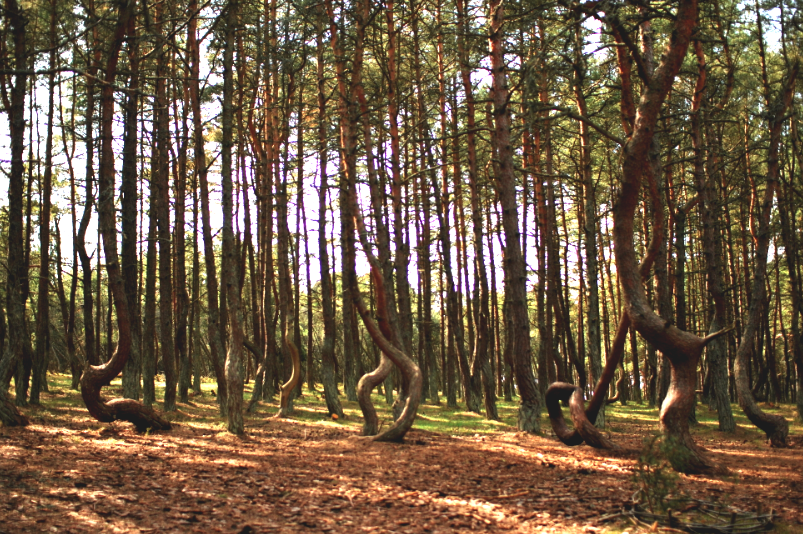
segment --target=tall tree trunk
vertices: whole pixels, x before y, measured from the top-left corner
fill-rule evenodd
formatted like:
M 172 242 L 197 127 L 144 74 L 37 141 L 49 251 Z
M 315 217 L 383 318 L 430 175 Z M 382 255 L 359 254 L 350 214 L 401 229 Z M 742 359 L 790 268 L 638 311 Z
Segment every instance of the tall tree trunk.
M 800 374 L 803 369 L 803 341 L 800 330 L 800 315 L 803 310 L 803 303 L 801 297 L 801 282 L 798 276 L 798 264 L 799 260 L 796 234 L 793 230 L 791 221 L 795 218 L 789 216 L 795 214 L 794 203 L 790 184 L 785 184 L 783 197 L 786 201 L 781 203 L 779 210 L 781 225 L 781 233 L 785 251 L 791 298 L 791 350 L 793 361 L 798 364 L 797 375 L 798 380 L 796 394 L 796 401 L 799 421 L 803 416 L 803 378 Z M 793 149 L 797 154 L 798 146 L 793 132 Z M 787 373 L 788 379 L 792 377 Z
M 122 270 L 131 323 L 132 348 L 123 371 L 123 397 L 139 400 L 140 394 L 140 378 L 142 371 L 142 321 L 138 296 L 139 264 L 137 255 L 139 236 L 137 225 L 137 162 L 139 86 L 139 50 L 135 25 L 129 36 L 128 57 L 131 72 L 128 85 L 129 90 L 125 107 L 125 115 L 126 127 L 123 150 L 123 171 L 121 179 L 122 213 L 122 248 L 121 252 Z M 137 15 L 131 14 L 135 22 Z
M 433 182 L 433 190 L 438 208 L 437 214 L 439 225 L 439 235 L 441 244 L 442 270 L 445 277 L 446 301 L 446 310 L 448 321 L 449 333 L 461 376 L 464 395 L 467 410 L 477 413 L 481 411 L 481 393 L 472 377 L 465 344 L 464 331 L 461 320 L 460 291 L 460 273 L 459 269 L 456 284 L 452 268 L 452 257 L 451 226 L 449 222 L 449 205 L 453 204 L 456 222 L 458 217 L 457 213 L 460 209 L 457 197 L 450 198 L 451 189 L 448 182 L 444 181 L 439 185 Z M 460 176 L 459 163 L 459 144 L 456 132 L 458 128 L 456 108 L 453 104 L 452 108 L 453 152 L 454 164 L 453 179 L 458 181 Z M 458 224 L 454 224 L 454 228 L 459 228 Z
M 504 265 L 506 294 L 510 294 L 509 301 L 512 328 L 508 333 L 512 337 L 516 376 L 520 397 L 518 428 L 528 432 L 540 431 L 540 416 L 543 401 L 532 374 L 532 353 L 530 343 L 530 329 L 526 285 L 526 264 L 521 252 L 521 239 L 510 133 L 510 110 L 508 106 L 509 95 L 504 57 L 504 9 L 501 1 L 491 0 L 490 8 L 491 22 L 490 42 L 495 128 L 493 134 L 493 140 L 499 160 L 499 174 L 496 181 L 496 187 L 502 210 L 502 220 L 505 236 L 505 252 Z
M 22 297 L 21 288 L 24 272 L 27 268 L 24 262 L 23 231 L 23 179 L 24 167 L 23 158 L 25 123 L 24 108 L 27 77 L 24 71 L 27 66 L 26 25 L 25 14 L 16 0 L 5 0 L 5 16 L 9 22 L 13 43 L 14 65 L 17 70 L 11 92 L 11 106 L 8 112 L 11 137 L 11 168 L 8 177 L 8 238 L 6 307 L 8 318 L 8 338 L 0 366 L 0 420 L 4 426 L 26 426 L 29 420 L 11 402 L 6 393 L 11 375 L 22 355 L 24 339 L 25 303 Z
M 218 282 L 210 215 L 209 186 L 207 176 L 208 171 L 204 143 L 204 134 L 201 112 L 200 89 L 200 51 L 197 39 L 197 21 L 198 11 L 197 0 L 193 0 L 188 7 L 192 15 L 188 25 L 188 46 L 191 57 L 190 95 L 193 117 L 193 128 L 195 168 L 198 176 L 200 191 L 202 228 L 204 245 L 203 251 L 206 273 L 208 318 L 207 323 L 207 332 L 209 340 L 211 361 L 218 387 L 217 397 L 221 415 L 225 415 L 227 394 L 224 366 L 225 350 L 223 339 L 223 329 L 220 316 Z
M 318 119 L 318 166 L 320 179 L 319 190 L 318 247 L 320 264 L 323 337 L 321 352 L 321 376 L 325 399 L 329 414 L 342 418 L 343 412 L 338 393 L 335 371 L 335 340 L 336 335 L 335 312 L 333 298 L 334 294 L 332 284 L 326 233 L 328 197 L 328 124 L 326 112 L 326 81 L 324 75 L 324 52 L 323 41 L 325 18 L 326 14 L 323 7 L 319 11 L 318 30 L 316 37 L 317 51 Z
M 238 0 L 229 0 L 226 6 L 223 65 L 223 82 L 224 86 L 222 112 L 222 141 L 221 145 L 223 224 L 222 277 L 224 282 L 227 302 L 228 317 L 231 339 L 229 345 L 225 365 L 225 376 L 227 396 L 227 411 L 228 431 L 233 434 L 240 435 L 244 433 L 243 409 L 243 378 L 241 373 L 243 345 L 242 318 L 238 277 L 239 264 L 235 248 L 233 224 L 232 150 L 234 141 L 233 114 L 233 96 L 234 90 L 233 75 L 233 60 L 235 41 L 235 33 L 238 25 L 239 9 Z
M 44 174 L 42 178 L 39 222 L 40 244 L 40 262 L 37 300 L 36 337 L 30 398 L 31 404 L 39 404 L 40 391 L 47 388 L 47 362 L 50 349 L 50 313 L 49 299 L 50 277 L 50 222 L 52 205 L 51 201 L 52 181 L 54 102 L 55 94 L 56 43 L 56 2 L 51 0 L 50 5 L 50 43 L 49 64 L 51 72 L 48 76 L 49 90 Z
M 190 316 L 190 343 L 188 349 L 193 375 L 192 387 L 194 394 L 198 395 L 202 394 L 201 379 L 202 360 L 200 356 L 201 352 L 201 344 L 204 343 L 200 331 L 200 298 L 201 294 L 200 285 L 200 256 L 198 239 L 199 231 L 199 217 L 198 173 L 196 169 L 192 186 L 193 194 L 193 234 L 192 243 L 193 247 L 192 254 L 192 290 Z
M 72 268 L 69 301 L 67 307 L 67 315 L 64 322 L 66 329 L 66 342 L 72 377 L 70 389 L 78 390 L 83 363 L 76 350 L 75 337 L 76 303 L 78 276 L 78 253 L 76 244 L 77 220 L 76 206 L 77 198 L 75 174 L 73 161 L 76 145 L 76 135 L 70 135 L 71 144 L 68 148 L 67 141 L 66 124 L 63 117 L 63 111 L 59 106 L 59 110 L 62 126 L 62 140 L 67 161 L 70 183 L 70 197 L 71 205 L 70 209 L 72 237 Z M 73 100 L 70 124 L 71 129 L 75 129 L 75 103 Z M 73 93 L 77 82 L 73 80 Z
M 357 145 L 356 122 L 356 111 L 351 99 L 357 96 L 356 89 L 360 84 L 365 28 L 365 3 L 359 4 L 355 11 L 357 31 L 351 80 L 347 79 L 343 45 L 332 2 L 327 0 L 325 4 L 330 26 L 330 42 L 336 61 L 338 108 L 340 123 L 341 172 L 339 202 L 341 217 L 342 292 L 344 377 L 344 389 L 349 400 L 359 400 L 365 419 L 363 430 L 364 435 L 374 435 L 378 429 L 378 420 L 370 398 L 370 391 L 386 377 L 392 366 L 386 358 L 382 359 L 378 368 L 361 379 L 359 385 L 356 381 L 356 347 L 358 340 L 355 335 L 355 297 L 356 285 L 349 282 L 355 271 L 354 220 L 350 215 L 349 180 L 355 179 L 356 171 Z M 370 149 L 366 149 L 371 164 Z M 370 142 L 370 136 L 365 139 Z
M 288 155 L 285 151 L 282 173 L 275 173 L 276 207 L 276 217 L 278 229 L 278 242 L 277 259 L 279 291 L 279 308 L 280 328 L 286 354 L 289 358 L 290 372 L 286 382 L 280 386 L 280 409 L 276 417 L 285 417 L 293 413 L 292 396 L 295 389 L 301 381 L 301 361 L 298 349 L 294 340 L 294 329 L 298 320 L 293 299 L 290 275 L 290 236 L 288 224 L 288 197 L 287 187 Z M 295 87 L 294 76 L 291 75 L 286 97 L 287 106 L 293 101 Z M 282 127 L 285 132 L 281 137 L 281 141 L 287 151 L 287 132 L 289 125 L 283 123 Z
M 86 153 L 85 192 L 84 208 L 76 238 L 76 245 L 82 268 L 82 278 L 84 345 L 87 363 L 97 365 L 101 362 L 96 350 L 96 335 L 93 316 L 92 271 L 91 259 L 86 250 L 86 234 L 90 222 L 93 204 L 95 200 L 93 190 L 95 145 L 94 136 L 95 92 L 95 80 L 101 58 L 101 48 L 98 35 L 97 24 L 93 29 L 93 55 L 87 66 L 86 87 L 85 140 Z M 89 20 L 96 24 L 97 20 L 93 0 L 88 1 L 87 15 Z
M 176 410 L 176 397 L 177 383 L 174 339 L 172 259 L 170 223 L 169 152 L 170 131 L 167 94 L 168 52 L 163 29 L 164 17 L 164 4 L 156 4 L 154 17 L 155 23 L 155 36 L 160 47 L 156 60 L 156 74 L 154 108 L 154 134 L 156 149 L 157 163 L 153 171 L 153 177 L 156 187 L 156 207 L 159 249 L 159 341 L 165 378 L 164 411 L 172 411 Z
M 180 402 L 187 403 L 189 399 L 190 375 L 190 365 L 187 336 L 188 332 L 188 319 L 190 303 L 187 287 L 185 223 L 186 219 L 187 157 L 189 134 L 187 115 L 189 111 L 189 100 L 185 83 L 183 88 L 181 120 L 180 125 L 176 116 L 175 130 L 182 133 L 177 149 L 177 163 L 174 167 L 174 225 L 173 229 L 174 255 L 174 263 L 173 267 L 175 282 L 174 296 L 175 304 L 175 344 L 178 397 Z M 178 115 L 177 105 L 174 101 L 174 115 Z
M 580 120 L 581 164 L 584 210 L 583 242 L 585 255 L 585 277 L 588 289 L 587 313 L 584 318 L 588 328 L 585 342 L 591 374 L 591 383 L 598 383 L 602 373 L 600 322 L 597 253 L 597 206 L 595 186 L 592 171 L 592 148 L 589 127 L 586 122 Z M 586 70 L 582 46 L 582 28 L 578 21 L 575 31 L 575 99 L 581 116 L 589 116 L 583 88 Z M 597 425 L 604 428 L 604 418 L 598 418 Z
M 737 351 L 734 369 L 736 388 L 740 406 L 752 423 L 765 432 L 773 447 L 785 447 L 788 434 L 788 422 L 781 416 L 764 413 L 758 406 L 750 389 L 747 367 L 755 346 L 755 339 L 762 322 L 762 315 L 766 298 L 766 275 L 767 257 L 770 238 L 770 218 L 775 191 L 778 186 L 780 138 L 786 112 L 792 102 L 799 65 L 796 60 L 791 66 L 783 85 L 782 91 L 774 102 L 770 98 L 770 89 L 765 77 L 765 98 L 767 109 L 771 110 L 772 116 L 769 125 L 769 142 L 766 178 L 767 182 L 764 197 L 761 201 L 755 245 L 754 273 L 747 321 L 745 325 L 742 339 Z M 760 13 L 757 13 L 758 19 L 759 43 L 763 67 L 764 55 Z M 754 187 L 752 203 L 758 204 Z
M 428 398 L 434 404 L 439 404 L 437 363 L 432 345 L 432 294 L 431 241 L 430 198 L 426 175 L 431 179 L 435 174 L 434 158 L 432 154 L 432 141 L 429 132 L 429 121 L 426 114 L 426 105 L 424 99 L 419 27 L 419 13 L 414 7 L 412 25 L 414 44 L 413 62 L 416 81 L 416 95 L 418 119 L 416 127 L 423 132 L 421 145 L 422 153 L 422 167 L 426 166 L 430 169 L 425 175 L 419 178 L 419 194 L 421 205 L 419 215 L 421 232 L 417 232 L 418 241 L 417 246 L 418 261 L 421 271 L 419 302 L 421 310 L 419 326 L 419 358 L 424 376 L 424 399 Z
M 716 217 L 714 212 L 715 192 L 713 185 L 713 177 L 706 178 L 704 163 L 703 135 L 702 128 L 703 112 L 702 105 L 706 90 L 706 64 L 702 44 L 699 40 L 694 40 L 694 48 L 698 64 L 698 77 L 692 101 L 691 118 L 692 142 L 694 153 L 694 176 L 699 198 L 699 204 L 703 228 L 702 243 L 706 265 L 708 292 L 714 303 L 714 313 L 709 329 L 711 333 L 718 331 L 725 327 L 726 305 L 721 280 L 721 262 L 717 247 Z M 714 405 L 717 410 L 719 422 L 719 430 L 725 432 L 734 432 L 735 424 L 731 410 L 728 386 L 727 344 L 725 338 L 718 338 L 707 345 L 708 360 L 712 375 Z
M 702 351 L 712 336 L 702 339 L 669 324 L 654 312 L 647 300 L 636 259 L 633 241 L 635 214 L 646 168 L 649 164 L 649 155 L 660 110 L 683 61 L 697 17 L 697 0 L 682 0 L 679 4 L 672 34 L 660 65 L 649 79 L 637 109 L 634 129 L 624 147 L 622 164 L 623 180 L 614 209 L 614 231 L 616 263 L 623 292 L 625 308 L 637 331 L 668 358 L 672 366 L 672 381 L 660 414 L 661 427 L 665 434 L 677 442 L 678 446 L 687 449 L 689 453 L 687 463 L 674 466 L 691 472 L 711 466 L 691 438 L 688 419 L 694 402 L 696 368 Z
M 125 36 L 133 30 L 133 12 L 135 4 L 134 0 L 123 0 L 118 3 L 118 17 L 106 65 L 101 101 L 101 158 L 99 171 L 98 222 L 103 241 L 109 285 L 114 297 L 114 304 L 117 314 L 118 339 L 117 348 L 108 362 L 101 366 L 87 366 L 81 379 L 82 397 L 90 414 L 99 421 L 106 422 L 121 420 L 132 422 L 139 431 L 170 429 L 170 424 L 151 409 L 132 399 L 115 399 L 107 402 L 100 397 L 101 389 L 121 372 L 131 351 L 131 329 L 128 305 L 117 250 L 117 235 L 114 203 L 115 195 L 115 177 L 113 143 L 114 100 L 113 85 L 115 80 L 119 55 Z
M 150 185 L 149 200 L 149 222 L 147 238 L 146 266 L 144 294 L 145 294 L 142 344 L 142 366 L 143 402 L 147 407 L 156 402 L 155 389 L 155 379 L 157 359 L 156 344 L 156 290 L 157 254 L 156 192 L 155 181 L 152 180 Z M 151 160 L 153 166 L 156 158 L 154 146 L 154 155 Z

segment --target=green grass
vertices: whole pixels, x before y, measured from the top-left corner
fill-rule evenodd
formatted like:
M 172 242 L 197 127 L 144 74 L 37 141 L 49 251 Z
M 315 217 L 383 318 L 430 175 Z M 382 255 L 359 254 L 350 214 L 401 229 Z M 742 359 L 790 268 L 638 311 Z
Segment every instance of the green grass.
M 483 415 L 466 411 L 462 402 L 455 409 L 447 408 L 442 396 L 440 405 L 424 403 L 420 405 L 414 428 L 451 435 L 483 435 L 516 430 L 518 402 L 515 398 L 511 403 L 499 398 L 497 405 L 500 421 L 486 420 Z M 33 415 L 46 420 L 70 418 L 76 421 L 85 421 L 88 427 L 97 429 L 102 426 L 89 418 L 79 392 L 70 390 L 70 376 L 63 374 L 49 374 L 48 379 L 50 393 L 43 396 L 42 406 Z M 304 386 L 303 396 L 294 402 L 295 410 L 292 419 L 328 426 L 360 428 L 362 424 L 362 414 L 357 403 L 340 397 L 345 417 L 337 421 L 331 420 L 321 394 L 322 388 L 319 384 L 313 393 Z M 178 411 L 164 414 L 169 420 L 212 430 L 225 431 L 225 422 L 219 417 L 215 392 L 218 385 L 211 379 L 203 379 L 201 396 L 192 396 L 188 404 L 178 403 Z M 606 407 L 607 430 L 613 433 L 641 431 L 648 432 L 657 430 L 659 410 L 646 405 L 629 402 L 626 406 L 616 403 Z M 698 423 L 692 430 L 703 439 L 718 435 L 717 412 L 709 411 L 706 405 L 698 403 L 696 411 Z M 762 408 L 769 413 L 783 415 L 790 423 L 790 435 L 803 435 L 803 425 L 797 420 L 793 405 L 777 405 L 773 408 L 762 404 Z M 748 434 L 743 439 L 763 441 L 763 434 L 752 426 L 736 404 L 731 406 L 740 432 Z M 263 401 L 255 413 L 247 415 L 246 424 L 255 424 L 278 411 L 277 397 L 270 401 Z M 392 418 L 391 410 L 382 394 L 374 393 L 372 397 L 382 425 L 389 425 Z M 122 394 L 120 378 L 104 389 L 104 397 L 111 398 Z M 161 409 L 164 392 L 164 381 L 156 381 L 157 409 Z M 542 427 L 546 433 L 552 431 L 545 410 L 542 416 Z M 245 384 L 245 405 L 250 401 L 252 384 Z M 564 411 L 569 424 L 568 410 Z

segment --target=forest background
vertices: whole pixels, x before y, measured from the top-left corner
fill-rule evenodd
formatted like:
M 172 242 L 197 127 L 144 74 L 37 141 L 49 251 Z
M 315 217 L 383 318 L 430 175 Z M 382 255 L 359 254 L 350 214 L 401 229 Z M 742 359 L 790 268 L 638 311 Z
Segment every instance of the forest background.
M 282 416 L 290 413 L 297 388 L 322 384 L 329 413 L 342 418 L 338 389 L 362 404 L 365 434 L 392 441 L 404 438 L 421 402 L 465 403 L 467 409 L 497 419 L 496 398 L 519 399 L 519 428 L 537 433 L 545 404 L 572 399 L 573 433 L 549 411 L 560 439 L 609 447 L 590 423 L 604 427 L 604 397 L 662 405 L 661 427 L 692 452 L 691 470 L 711 465 L 688 435 L 697 395 L 718 413 L 720 430 L 734 431 L 733 400 L 777 447 L 787 444 L 788 422 L 763 411 L 755 400 L 803 406 L 799 245 L 801 153 L 798 132 L 799 12 L 792 2 L 678 2 L 591 3 L 337 2 L 23 2 L 4 0 L 0 46 L 0 90 L 9 126 L 2 138 L 8 201 L 2 213 L 3 287 L 0 371 L 4 425 L 26 422 L 4 393 L 14 377 L 16 405 L 39 404 L 49 370 L 70 370 L 91 415 L 101 421 L 130 420 L 141 430 L 171 426 L 154 407 L 156 374 L 166 377 L 163 411 L 170 412 L 209 376 L 217 381 L 217 400 L 231 432 L 244 433 L 242 412 L 279 393 Z M 393 408 L 395 423 L 381 433 L 369 393 L 378 385 Z M 124 399 L 104 400 L 99 392 L 122 371 Z M 243 383 L 254 380 L 251 404 L 244 408 Z M 585 394 L 592 400 L 588 411 L 574 409 Z

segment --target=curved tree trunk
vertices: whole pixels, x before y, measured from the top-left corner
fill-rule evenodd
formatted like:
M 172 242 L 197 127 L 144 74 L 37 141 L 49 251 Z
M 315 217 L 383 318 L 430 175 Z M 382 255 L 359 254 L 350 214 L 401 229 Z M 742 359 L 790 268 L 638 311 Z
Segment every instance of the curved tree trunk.
M 402 410 L 392 426 L 373 438 L 377 441 L 402 441 L 414 422 L 421 396 L 423 383 L 420 369 L 410 357 L 391 343 L 383 331 L 390 331 L 387 317 L 387 298 L 379 262 L 371 251 L 366 230 L 356 202 L 356 191 L 352 181 L 349 188 L 352 212 L 362 246 L 371 266 L 371 273 L 375 284 L 377 296 L 377 307 L 384 305 L 379 314 L 380 318 L 388 327 L 381 329 L 371 317 L 368 309 L 360 294 L 355 271 L 351 273 L 349 283 L 352 289 L 356 307 L 370 335 L 382 352 L 400 371 L 407 386 L 407 395 Z M 387 367 L 385 363 L 380 363 L 380 368 Z
M 616 263 L 623 291 L 625 308 L 637 331 L 667 357 L 672 367 L 670 388 L 661 409 L 660 420 L 663 432 L 689 452 L 687 465 L 674 467 L 688 471 L 698 471 L 712 466 L 690 437 L 688 419 L 694 399 L 696 368 L 703 349 L 713 336 L 702 339 L 670 324 L 655 313 L 647 300 L 637 263 L 633 241 L 635 215 L 645 171 L 649 164 L 649 155 L 660 110 L 684 59 L 697 18 L 697 0 L 682 0 L 679 5 L 670 40 L 660 65 L 649 79 L 636 111 L 633 132 L 624 146 L 622 167 L 623 179 L 613 212 Z
M 301 376 L 301 362 L 298 350 L 293 340 L 294 336 L 293 327 L 296 320 L 290 284 L 289 249 L 289 242 L 290 238 L 287 223 L 287 184 L 285 179 L 280 184 L 277 173 L 276 184 L 277 198 L 278 248 L 279 287 L 279 310 L 282 328 L 282 337 L 290 357 L 292 367 L 291 374 L 286 383 L 280 386 L 280 409 L 276 416 L 285 417 L 291 414 L 293 410 L 291 403 L 293 391 L 299 383 Z
M 778 186 L 780 136 L 786 112 L 792 101 L 797 76 L 799 69 L 799 63 L 795 61 L 785 81 L 782 93 L 776 102 L 767 102 L 768 108 L 774 113 L 770 125 L 770 139 L 767 164 L 767 184 L 762 202 L 756 241 L 752 293 L 747 319 L 734 364 L 735 383 L 740 406 L 752 423 L 765 432 L 773 447 L 782 447 L 787 446 L 788 422 L 781 416 L 764 413 L 757 404 L 750 388 L 748 369 L 750 358 L 754 350 L 755 339 L 761 326 L 766 298 L 766 271 L 768 250 L 770 238 L 770 219 L 775 190 Z
M 100 397 L 101 389 L 121 372 L 131 351 L 131 329 L 128 305 L 117 252 L 117 236 L 115 210 L 113 135 L 112 129 L 114 109 L 113 85 L 116 73 L 119 54 L 125 35 L 133 29 L 133 12 L 135 4 L 134 0 L 124 0 L 118 4 L 118 18 L 107 62 L 101 104 L 101 160 L 99 176 L 98 223 L 103 242 L 108 280 L 117 314 L 118 340 L 115 352 L 106 364 L 86 367 L 81 379 L 81 393 L 89 413 L 99 421 L 106 422 L 121 420 L 131 421 L 140 432 L 150 429 L 163 430 L 168 429 L 172 426 L 153 410 L 131 399 L 116 399 L 106 402 Z
M 587 409 L 584 405 L 581 388 L 578 397 L 574 392 L 576 386 L 560 382 L 551 384 L 545 397 L 545 402 L 553 429 L 560 440 L 566 445 L 575 446 L 585 442 L 596 448 L 611 449 L 617 447 L 614 443 L 602 436 L 601 432 L 595 424 L 603 407 L 616 399 L 606 399 L 610 384 L 623 357 L 626 338 L 631 322 L 627 314 L 623 313 L 620 319 L 610 352 Z M 566 427 L 561 410 L 560 401 L 570 401 L 571 417 L 576 431 L 570 432 Z M 642 272 L 649 272 L 649 267 L 652 262 L 649 258 L 643 264 Z
M 379 431 L 379 419 L 370 397 L 372 391 L 388 377 L 393 369 L 393 363 L 383 351 L 381 351 L 379 365 L 372 371 L 362 376 L 357 385 L 357 396 L 364 420 L 362 432 L 364 436 L 376 436 Z M 393 339 L 387 312 L 386 294 L 384 290 L 383 280 L 377 280 L 378 271 L 372 269 L 371 273 L 376 289 L 376 304 L 378 327 L 383 336 L 388 340 Z

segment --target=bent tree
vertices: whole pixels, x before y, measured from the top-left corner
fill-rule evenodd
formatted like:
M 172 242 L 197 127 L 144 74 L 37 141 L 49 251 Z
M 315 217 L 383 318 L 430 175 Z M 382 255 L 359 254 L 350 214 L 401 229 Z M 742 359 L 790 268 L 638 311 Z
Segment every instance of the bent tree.
M 667 357 L 671 367 L 671 382 L 660 412 L 660 423 L 663 433 L 688 453 L 685 465 L 674 465 L 675 468 L 690 472 L 708 469 L 714 467 L 693 440 L 689 431 L 689 417 L 694 403 L 696 371 L 703 350 L 708 342 L 719 336 L 721 331 L 702 338 L 678 328 L 656 314 L 649 303 L 639 271 L 633 238 L 635 217 L 646 169 L 649 164 L 649 154 L 662 106 L 685 57 L 697 19 L 698 5 L 696 0 L 684 0 L 679 2 L 671 36 L 659 66 L 648 79 L 636 110 L 633 131 L 623 146 L 622 161 L 622 180 L 613 210 L 615 257 L 624 299 L 624 307 L 636 330 L 650 343 Z M 633 50 L 628 50 L 626 59 L 632 60 Z
M 779 173 L 779 150 L 782 128 L 794 95 L 795 85 L 800 63 L 796 60 L 791 66 L 780 93 L 776 100 L 770 100 L 770 89 L 766 74 L 763 78 L 766 105 L 770 114 L 769 141 L 765 192 L 761 201 L 757 235 L 755 237 L 756 253 L 752 291 L 747 320 L 734 364 L 735 383 L 739 404 L 750 421 L 760 429 L 765 432 L 773 447 L 785 447 L 789 430 L 788 422 L 783 416 L 769 414 L 763 411 L 756 402 L 751 389 L 748 374 L 749 361 L 754 352 L 755 342 L 762 320 L 762 315 L 766 297 L 767 260 L 770 238 L 770 218 L 775 191 L 778 187 Z M 763 53 L 763 40 L 759 34 L 759 45 Z
M 105 401 L 100 397 L 101 389 L 122 371 L 131 352 L 132 342 L 130 314 L 117 249 L 117 231 L 115 209 L 115 177 L 113 143 L 114 97 L 114 85 L 120 51 L 125 38 L 133 29 L 135 20 L 133 14 L 136 3 L 132 0 L 123 0 L 118 3 L 118 15 L 106 64 L 104 83 L 101 95 L 101 158 L 99 171 L 98 222 L 105 254 L 107 275 L 117 316 L 118 338 L 117 346 L 110 360 L 103 365 L 87 366 L 81 378 L 81 394 L 90 414 L 102 423 L 122 420 L 131 421 L 140 432 L 148 429 L 163 430 L 170 429 L 171 425 L 153 410 L 134 400 L 122 398 Z M 124 177 L 133 175 L 125 172 Z
M 352 269 L 349 282 L 356 307 L 370 336 L 382 352 L 382 354 L 400 370 L 403 381 L 407 384 L 406 395 L 402 408 L 393 425 L 373 438 L 376 441 L 402 441 L 414 422 L 421 397 L 423 384 L 422 376 L 419 366 L 400 348 L 389 339 L 390 329 L 388 318 L 388 303 L 385 285 L 380 262 L 373 253 L 368 238 L 368 234 L 357 204 L 355 183 L 350 181 L 348 194 L 350 201 L 349 207 L 352 213 L 363 250 L 371 266 L 371 275 L 376 288 L 376 301 L 379 318 L 383 326 L 379 326 L 371 316 L 368 308 L 361 296 L 357 281 L 356 272 Z M 371 411 L 373 407 L 370 403 L 370 389 L 364 388 Z M 372 414 L 364 413 L 367 421 Z M 365 376 L 359 383 L 364 383 Z M 375 410 L 372 417 L 376 419 Z M 353 246 L 354 241 L 350 240 Z

